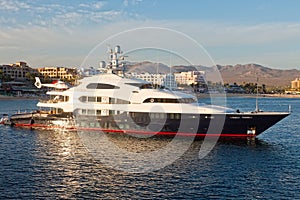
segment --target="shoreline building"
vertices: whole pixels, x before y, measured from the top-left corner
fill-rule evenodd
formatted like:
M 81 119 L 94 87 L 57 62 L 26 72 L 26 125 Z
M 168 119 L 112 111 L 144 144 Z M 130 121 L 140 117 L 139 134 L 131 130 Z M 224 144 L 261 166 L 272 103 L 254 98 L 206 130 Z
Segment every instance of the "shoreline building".
M 133 78 L 141 79 L 146 81 L 149 82 L 150 82 L 154 85 L 161 85 L 161 86 L 163 85 L 163 81 L 166 76 L 166 74 L 157 74 L 143 73 L 139 74 L 135 73 L 126 73 L 126 76 Z
M 178 84 L 186 85 L 199 84 L 205 84 L 205 77 L 204 79 L 205 72 L 203 71 L 189 71 L 185 72 L 178 72 L 174 73 L 175 79 Z
M 25 62 L 21 61 L 13 64 L 0 65 L 0 70 L 2 73 L 2 78 L 11 79 L 17 81 L 24 81 L 28 79 L 29 79 L 28 75 L 33 74 L 38 76 L 39 73 L 37 69 L 34 69 L 28 66 L 29 65 Z
M 56 67 L 42 67 L 44 68 L 39 68 L 37 69 L 39 73 L 43 75 L 46 78 L 54 79 L 56 78 L 61 79 L 72 80 L 76 78 L 77 70 L 74 68 Z
M 23 96 L 34 96 L 40 91 L 32 84 L 32 80 L 33 80 L 35 76 L 41 76 L 38 71 L 37 69 L 32 69 L 34 68 L 29 67 L 27 63 L 20 61 L 22 62 L 17 62 L 13 64 L 0 65 L 0 94 L 4 95 Z
M 175 76 L 172 74 L 166 74 L 164 78 L 163 79 L 162 86 L 165 86 L 163 87 L 168 88 L 172 90 L 177 89 L 178 89 L 176 79 L 175 81 Z
M 295 94 L 300 95 L 300 78 L 296 78 L 296 79 L 291 81 L 291 88 L 289 90 L 285 90 L 285 94 Z
M 206 84 L 205 78 L 204 76 L 205 72 L 203 71 L 189 71 L 187 72 L 178 72 L 171 74 L 157 74 L 143 73 L 139 74 L 135 73 L 127 73 L 126 76 L 133 78 L 141 79 L 151 83 L 155 86 L 159 85 L 168 88 L 172 90 L 174 89 L 178 89 L 178 85 L 190 85 L 197 86 L 197 90 L 201 91 L 202 86 L 204 88 Z
M 144 80 L 153 84 L 154 86 L 155 87 L 162 86 L 164 87 L 172 90 L 177 89 L 177 84 L 175 80 L 175 78 L 173 74 L 157 74 L 143 73 L 139 74 L 135 73 L 127 73 L 126 76 L 133 78 L 140 79 Z
M 300 78 L 296 78 L 295 80 L 291 81 L 291 89 L 294 90 L 300 90 Z

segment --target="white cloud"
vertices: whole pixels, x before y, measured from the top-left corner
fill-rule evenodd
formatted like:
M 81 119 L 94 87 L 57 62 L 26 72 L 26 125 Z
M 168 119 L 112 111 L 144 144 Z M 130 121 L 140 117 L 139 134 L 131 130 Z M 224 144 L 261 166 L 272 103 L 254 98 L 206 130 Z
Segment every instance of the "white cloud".
M 113 20 L 117 18 L 126 18 L 126 12 L 123 12 L 115 10 L 105 10 L 103 9 L 106 4 L 106 1 L 95 1 L 91 3 L 82 3 L 78 5 L 71 5 L 62 3 L 60 4 L 48 2 L 42 2 L 38 4 L 30 2 L 26 3 L 19 0 L 0 0 L 0 11 L 2 10 L 7 12 L 8 17 L 1 16 L 0 20 L 0 24 L 13 27 L 34 26 L 40 26 L 52 28 L 57 27 L 68 26 L 72 27 L 82 25 L 87 25 L 92 22 L 96 23 L 103 22 L 107 22 Z M 15 11 L 14 15 L 11 11 Z
M 47 21 L 49 27 L 51 26 L 66 27 L 64 26 L 70 27 L 83 26 L 87 25 L 91 27 L 92 28 L 91 26 L 95 25 L 104 24 L 102 23 L 112 22 L 120 20 L 124 20 L 125 13 L 121 11 L 112 11 L 114 10 L 108 11 L 94 12 L 90 11 L 88 12 L 80 11 L 80 10 L 76 12 L 68 12 L 58 15 L 53 16 L 48 22 Z M 44 21 L 43 19 L 39 24 Z
M 128 0 L 124 0 L 123 3 L 123 4 L 126 8 L 129 4 Z
M 97 1 L 99 2 L 89 3 L 91 4 L 83 3 L 79 4 L 79 7 L 91 9 L 96 9 L 98 10 L 103 8 L 106 3 L 107 2 L 101 1 Z
M 231 45 L 251 45 L 268 44 L 276 42 L 299 39 L 300 35 L 300 23 L 269 23 L 248 25 L 246 24 L 236 24 L 224 23 L 209 21 L 174 21 L 172 22 L 165 22 L 164 24 L 168 26 L 173 27 L 178 30 L 182 30 L 196 39 L 206 45 L 212 46 Z
M 59 26 L 70 26 L 77 25 L 81 24 L 83 19 L 83 15 L 79 13 L 75 12 L 70 12 L 66 13 L 52 17 L 52 19 L 50 23 L 50 25 Z
M 130 6 L 136 6 L 140 5 L 143 1 L 144 0 L 123 0 L 123 6 L 127 7 Z M 156 1 L 153 1 L 153 4 L 156 4 Z
M 256 62 L 265 64 L 272 67 L 284 67 L 295 68 L 300 62 L 300 58 L 296 52 L 300 52 L 300 23 L 277 23 L 246 25 L 224 23 L 209 21 L 210 22 L 196 21 L 170 21 L 130 20 L 117 22 L 117 19 L 122 17 L 124 13 L 117 11 L 105 11 L 103 12 L 92 12 L 88 14 L 79 12 L 68 12 L 55 16 L 50 25 L 43 27 L 33 25 L 29 28 L 25 26 L 13 29 L 5 30 L 0 30 L 0 61 L 15 62 L 20 57 L 29 62 L 34 66 L 49 65 L 54 65 L 79 66 L 88 52 L 99 43 L 112 35 L 122 31 L 138 27 L 149 26 L 165 27 L 181 31 L 190 36 L 210 50 L 212 56 L 219 64 L 232 64 L 250 62 Z M 170 49 L 175 51 L 185 49 L 192 57 L 196 58 L 200 56 L 191 50 L 189 43 L 178 40 L 175 43 L 170 40 L 162 41 Z M 121 44 L 125 51 L 132 48 L 131 43 L 135 43 L 149 37 L 150 42 L 154 35 L 129 35 L 125 41 L 119 40 L 109 45 Z M 82 22 L 81 20 L 87 20 L 92 18 L 95 24 L 86 28 L 79 26 Z M 98 57 L 102 55 L 106 53 L 99 49 L 96 53 Z M 42 25 L 48 22 L 40 18 L 38 22 Z M 198 64 L 208 64 L 203 60 L 197 59 Z M 152 45 L 159 44 L 160 41 L 153 40 Z M 109 20 L 114 23 L 100 23 Z M 268 49 L 272 44 L 274 49 Z M 78 26 L 71 26 L 77 23 Z M 216 51 L 219 47 L 222 50 Z M 19 47 L 14 50 L 13 47 Z M 6 50 L 10 47 L 10 51 Z
M 131 0 L 131 4 L 134 5 L 138 5 L 139 4 L 144 0 Z
M 88 18 L 92 20 L 91 21 L 97 22 L 97 23 L 101 22 L 112 21 L 120 19 L 125 15 L 123 12 L 119 11 L 106 11 L 102 12 L 96 12 L 90 13 Z
M 105 4 L 105 2 L 97 2 L 91 5 L 95 8 L 98 9 L 104 8 L 103 7 Z
M 24 2 L 15 0 L 1 0 L 0 3 L 0 10 L 10 11 L 14 11 L 14 12 L 18 11 L 22 9 L 30 9 L 31 7 L 30 5 Z

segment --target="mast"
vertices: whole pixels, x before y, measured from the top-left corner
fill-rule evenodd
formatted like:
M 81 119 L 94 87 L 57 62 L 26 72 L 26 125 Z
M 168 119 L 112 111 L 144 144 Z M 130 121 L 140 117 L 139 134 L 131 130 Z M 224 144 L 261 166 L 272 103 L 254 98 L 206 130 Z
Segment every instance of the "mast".
M 259 80 L 257 76 L 257 84 L 256 82 L 257 88 L 255 89 L 257 89 L 256 93 L 257 91 L 256 96 L 256 107 L 255 111 L 258 112 L 259 112 L 258 98 L 259 93 L 258 88 L 259 90 L 258 83 Z
M 124 65 L 122 61 L 120 60 L 124 60 L 124 56 L 119 57 L 119 55 L 123 53 L 119 45 L 118 45 L 113 49 L 109 49 L 109 57 L 110 61 L 107 66 L 105 66 L 105 62 L 103 60 L 100 64 L 100 67 L 105 68 L 107 74 L 108 73 L 112 73 L 120 76 L 124 76 Z

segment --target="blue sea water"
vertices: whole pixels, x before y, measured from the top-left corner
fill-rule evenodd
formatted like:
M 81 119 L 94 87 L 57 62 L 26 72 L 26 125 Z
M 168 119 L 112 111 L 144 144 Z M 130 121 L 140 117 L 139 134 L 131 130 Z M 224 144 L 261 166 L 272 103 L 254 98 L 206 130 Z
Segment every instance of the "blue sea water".
M 291 104 L 293 113 L 288 117 L 266 131 L 254 141 L 244 141 L 231 140 L 219 141 L 209 154 L 201 160 L 198 155 L 203 141 L 199 140 L 192 143 L 189 148 L 180 158 L 163 168 L 145 173 L 129 173 L 125 171 L 115 169 L 102 163 L 91 154 L 76 132 L 46 131 L 41 131 L 0 126 L 0 199 L 233 199 L 300 199 L 300 153 L 300 99 L 268 98 L 259 99 L 260 110 L 286 111 Z M 113 138 L 114 142 L 118 143 L 119 147 L 143 153 L 149 149 L 161 148 L 170 141 L 166 139 L 151 139 L 147 140 L 118 136 Z M 22 108 L 35 109 L 36 100 L 1 100 L 0 105 L 0 113 L 12 113 Z M 234 97 L 226 99 L 228 106 L 243 111 L 255 110 L 255 98 Z M 204 98 L 203 102 L 210 102 Z

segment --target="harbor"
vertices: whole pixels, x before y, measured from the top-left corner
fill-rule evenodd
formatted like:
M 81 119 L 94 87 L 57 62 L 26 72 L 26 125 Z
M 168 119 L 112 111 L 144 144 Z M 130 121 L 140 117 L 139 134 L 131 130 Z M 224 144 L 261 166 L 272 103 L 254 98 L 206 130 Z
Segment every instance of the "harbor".
M 261 135 L 253 142 L 229 140 L 225 141 L 219 141 L 211 152 L 204 159 L 199 159 L 199 153 L 204 140 L 194 141 L 184 155 L 169 166 L 146 173 L 130 173 L 123 170 L 118 170 L 106 164 L 105 161 L 87 151 L 85 144 L 78 133 L 55 130 L 49 131 L 12 128 L 5 126 L 0 126 L 0 150 L 1 170 L 0 197 L 4 199 L 46 199 L 50 198 L 65 199 L 107 199 L 128 198 L 141 199 L 149 197 L 160 199 L 193 198 L 261 198 L 273 198 L 274 194 L 279 198 L 298 198 L 299 183 L 297 177 L 299 177 L 299 123 L 300 104 L 299 99 L 276 98 L 264 98 L 260 101 L 261 109 L 285 110 L 289 104 L 293 107 L 292 115 L 270 129 L 265 133 Z M 145 153 L 158 150 L 169 143 L 170 139 L 142 139 L 125 136 L 110 135 L 110 140 L 120 148 L 143 157 Z M 25 101 L 21 100 L 2 100 L 0 105 L 1 111 L 15 110 L 25 106 L 36 109 L 36 100 Z M 242 110 L 252 110 L 255 103 L 255 98 L 229 97 L 228 104 L 233 107 L 237 107 Z M 128 159 L 128 164 L 136 161 Z
M 112 1 L 92 0 L 60 1 L 0 0 L 0 200 L 67 199 L 101 199 L 214 200 L 232 199 L 259 200 L 293 200 L 300 199 L 300 55 L 300 1 L 275 1 L 265 0 L 243 1 L 194 1 L 166 0 L 162 1 L 128 0 Z

